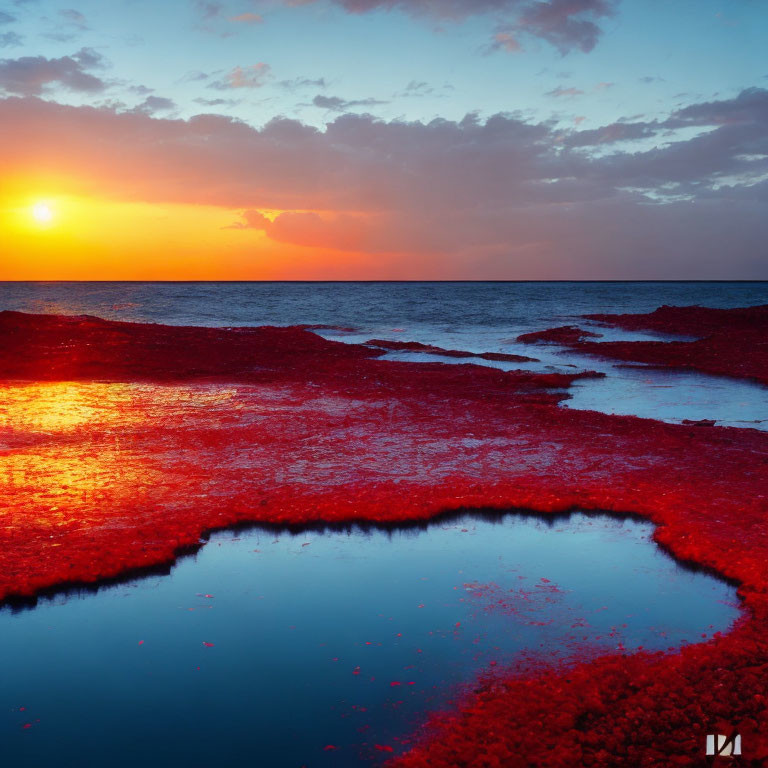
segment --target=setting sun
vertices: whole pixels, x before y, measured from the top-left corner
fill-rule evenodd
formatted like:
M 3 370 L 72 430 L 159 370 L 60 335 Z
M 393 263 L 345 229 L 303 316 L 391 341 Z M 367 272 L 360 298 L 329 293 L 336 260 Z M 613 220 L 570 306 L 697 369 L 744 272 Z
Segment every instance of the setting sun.
M 35 203 L 32 208 L 32 215 L 36 222 L 43 224 L 47 224 L 51 223 L 54 217 L 54 212 L 49 204 L 42 202 Z

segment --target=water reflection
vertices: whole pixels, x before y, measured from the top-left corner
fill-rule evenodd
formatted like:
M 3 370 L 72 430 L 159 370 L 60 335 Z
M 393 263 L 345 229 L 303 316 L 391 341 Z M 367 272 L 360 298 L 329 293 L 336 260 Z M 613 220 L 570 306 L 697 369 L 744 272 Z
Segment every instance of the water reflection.
M 9 661 L 3 680 L 0 731 L 8 764 L 103 766 L 106 754 L 110 766 L 178 766 L 187 765 L 354 766 L 379 762 L 403 750 L 428 711 L 445 706 L 484 670 L 622 648 L 669 648 L 726 629 L 737 614 L 734 589 L 708 575 L 679 567 L 650 541 L 650 524 L 604 516 L 578 514 L 546 522 L 533 516 L 458 516 L 422 526 L 381 530 L 371 527 L 284 529 L 258 527 L 216 534 L 196 556 L 182 559 L 169 575 L 130 581 L 93 594 L 64 595 L 23 613 L 0 612 L 0 653 Z

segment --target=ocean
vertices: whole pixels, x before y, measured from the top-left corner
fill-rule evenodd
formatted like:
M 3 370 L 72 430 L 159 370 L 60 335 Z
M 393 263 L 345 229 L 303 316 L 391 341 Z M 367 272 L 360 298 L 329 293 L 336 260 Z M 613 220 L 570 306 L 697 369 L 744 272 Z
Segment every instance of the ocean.
M 749 306 L 768 303 L 768 282 L 202 282 L 0 282 L 0 308 L 20 311 L 95 315 L 110 319 L 183 325 L 238 326 L 309 324 L 346 325 L 377 336 L 400 327 L 410 339 L 421 341 L 448 336 L 465 340 L 465 345 L 489 344 L 502 345 L 504 339 L 532 330 L 569 322 L 586 313 L 648 312 L 663 304 L 724 307 Z

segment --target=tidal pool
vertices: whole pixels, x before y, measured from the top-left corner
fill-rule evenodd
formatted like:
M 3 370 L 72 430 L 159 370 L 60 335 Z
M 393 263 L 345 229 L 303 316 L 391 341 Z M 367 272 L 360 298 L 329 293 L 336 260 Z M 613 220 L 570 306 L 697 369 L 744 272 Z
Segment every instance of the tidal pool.
M 506 370 L 520 369 L 541 372 L 571 373 L 584 370 L 595 370 L 605 374 L 605 378 L 589 378 L 575 381 L 567 390 L 569 397 L 561 403 L 562 407 L 597 411 L 610 414 L 631 415 L 674 423 L 690 420 L 713 419 L 718 425 L 768 430 L 768 389 L 757 382 L 690 371 L 620 363 L 578 353 L 553 345 L 510 345 L 503 346 L 503 351 L 538 357 L 537 363 L 518 363 L 489 361 L 478 358 L 455 359 L 413 352 L 390 352 L 382 359 L 450 364 L 474 364 Z
M 30 608 L 0 610 L 2 764 L 12 766 L 97 768 L 195 766 L 355 766 L 380 763 L 405 749 L 430 712 L 449 705 L 482 675 L 528 658 L 578 658 L 595 650 L 675 648 L 727 630 L 740 613 L 734 588 L 708 574 L 682 567 L 651 542 L 652 524 L 581 512 L 551 520 L 519 514 L 477 514 L 439 519 L 428 525 L 387 529 L 364 527 L 287 530 L 258 527 L 215 534 L 198 554 L 181 559 L 168 575 L 150 576 L 92 591 L 56 595 Z

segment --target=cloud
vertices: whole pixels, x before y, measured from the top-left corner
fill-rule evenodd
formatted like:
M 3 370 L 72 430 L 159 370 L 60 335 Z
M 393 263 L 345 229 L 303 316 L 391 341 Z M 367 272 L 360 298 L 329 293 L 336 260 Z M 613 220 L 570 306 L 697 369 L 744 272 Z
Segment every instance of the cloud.
M 438 87 L 432 85 L 424 81 L 411 80 L 403 90 L 394 94 L 394 98 L 422 98 L 426 97 L 435 98 L 446 98 L 449 92 L 454 90 L 454 86 L 446 83 Z
M 242 100 L 236 99 L 214 98 L 215 99 L 195 98 L 193 101 L 198 104 L 209 107 L 220 106 L 233 107 L 240 104 Z
M 221 206 L 233 212 L 234 230 L 263 230 L 266 240 L 303 248 L 368 255 L 379 264 L 402 263 L 405 271 L 439 269 L 441 275 L 520 278 L 767 277 L 763 246 L 768 233 L 768 90 L 750 89 L 731 99 L 691 104 L 655 122 L 619 122 L 584 131 L 502 114 L 483 120 L 472 114 L 459 121 L 437 119 L 429 122 L 383 121 L 368 115 L 340 114 L 322 130 L 288 118 L 276 118 L 259 129 L 222 115 L 200 115 L 184 121 L 89 107 L 72 107 L 32 98 L 0 99 L 0 165 L 14 176 L 31 167 L 44 167 L 71 186 L 61 192 L 97 194 L 104 198 Z M 617 151 L 613 145 L 638 140 L 635 152 Z M 263 211 L 282 211 L 269 222 Z
M 4 33 L 0 33 L 0 48 L 20 46 L 24 40 L 17 32 L 10 31 Z
M 584 94 L 584 91 L 573 87 L 563 88 L 565 87 L 558 87 L 545 93 L 545 95 L 558 98 L 563 97 L 569 97 L 569 98 Z
M 40 95 L 45 92 L 52 86 L 64 87 L 74 91 L 94 93 L 104 90 L 106 83 L 86 70 L 103 67 L 103 58 L 92 49 L 84 48 L 71 56 L 49 59 L 42 56 L 28 56 L 15 59 L 0 59 L 0 88 L 10 94 L 25 95 Z
M 208 0 L 195 0 L 194 6 L 196 11 L 203 21 L 210 21 L 218 18 L 223 15 L 224 7 L 222 3 Z
M 338 97 L 319 94 L 312 99 L 312 105 L 324 109 L 335 112 L 345 112 L 354 107 L 360 106 L 365 107 L 380 105 L 389 103 L 389 102 L 373 98 L 369 98 L 353 100 L 348 100 Z
M 178 108 L 172 99 L 150 95 L 140 104 L 134 108 L 134 112 L 140 112 L 146 114 L 152 114 L 162 112 L 174 111 Z
M 229 18 L 229 21 L 237 23 L 249 24 L 250 25 L 263 23 L 263 17 L 259 14 L 251 12 L 245 12 Z
M 522 51 L 522 46 L 516 36 L 507 31 L 501 30 L 494 35 L 490 46 L 491 50 L 502 50 L 511 53 L 516 53 Z
M 8 24 L 16 21 L 16 17 L 4 11 L 0 10 L 0 25 Z
M 732 99 L 706 102 L 692 105 L 676 111 L 667 122 L 668 125 L 687 125 L 691 126 L 741 124 L 748 124 L 753 123 L 757 120 L 761 125 L 768 125 L 768 91 L 756 87 L 743 90 L 738 96 Z
M 140 96 L 146 96 L 154 92 L 154 89 L 146 86 L 142 84 L 138 84 L 134 85 L 129 85 L 126 89 L 130 92 Z
M 268 229 L 271 225 L 271 221 L 258 210 L 244 210 L 241 215 L 241 221 L 235 222 L 225 228 L 236 229 L 252 229 L 264 231 Z
M 592 147 L 626 141 L 650 138 L 657 134 L 659 128 L 658 124 L 650 123 L 624 123 L 618 122 L 595 129 L 585 130 L 570 134 L 564 141 L 565 145 L 569 147 Z M 584 121 L 582 117 L 579 122 Z
M 471 16 L 484 15 L 502 19 L 501 26 L 490 42 L 490 50 L 521 51 L 520 35 L 541 39 L 551 44 L 564 54 L 574 50 L 589 52 L 595 47 L 601 34 L 600 21 L 614 14 L 617 0 L 331 0 L 352 14 L 361 14 L 377 10 L 397 10 L 413 15 L 448 21 L 461 21 Z M 317 0 L 284 0 L 285 6 L 308 5 Z
M 74 26 L 81 30 L 87 30 L 88 28 L 85 16 L 80 12 L 74 9 L 64 9 L 59 11 L 59 15 L 65 22 Z
M 424 81 L 419 81 L 411 80 L 406 86 L 403 93 L 413 96 L 421 96 L 430 95 L 434 92 L 434 88 Z
M 298 77 L 290 80 L 283 80 L 278 82 L 277 85 L 289 91 L 294 91 L 303 88 L 311 87 L 314 88 L 326 88 L 328 83 L 324 77 L 316 78 Z
M 258 14 L 245 12 L 235 16 L 230 16 L 225 3 L 214 0 L 194 0 L 193 8 L 198 20 L 195 27 L 209 34 L 223 38 L 229 37 L 234 34 L 232 24 L 241 24 L 256 23 L 262 19 Z
M 564 54 L 576 48 L 584 52 L 590 52 L 597 44 L 601 31 L 596 21 L 615 12 L 612 0 L 550 0 L 546 2 L 535 2 L 525 8 L 517 21 L 517 29 L 525 31 L 550 43 Z
M 237 66 L 228 72 L 225 77 L 210 83 L 208 87 L 220 90 L 224 90 L 242 88 L 261 88 L 272 76 L 270 64 L 261 62 L 245 67 Z
M 197 82 L 209 79 L 210 74 L 197 70 L 199 71 L 191 71 L 187 72 L 184 76 L 177 81 L 178 84 L 190 82 Z

